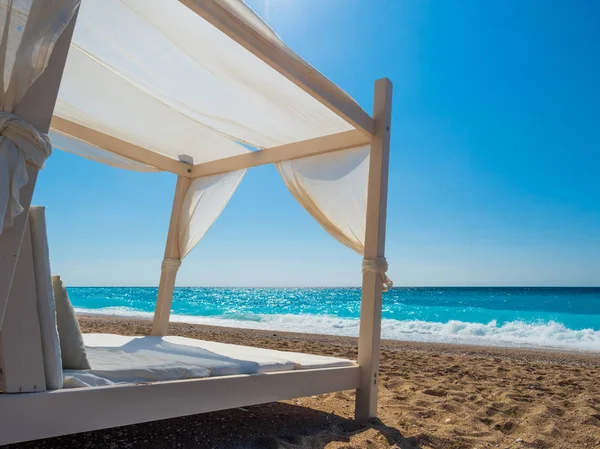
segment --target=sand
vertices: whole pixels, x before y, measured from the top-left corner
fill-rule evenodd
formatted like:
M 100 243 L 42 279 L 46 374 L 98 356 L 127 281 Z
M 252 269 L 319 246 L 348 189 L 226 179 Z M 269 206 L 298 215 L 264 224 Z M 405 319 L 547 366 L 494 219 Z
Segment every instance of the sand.
M 451 449 L 468 448 L 600 448 L 600 355 L 594 354 L 384 341 L 382 345 L 379 418 L 362 427 L 352 421 L 354 392 L 343 392 L 131 426 L 16 445 L 13 448 L 195 448 L 325 448 L 330 449 L 353 448 Z M 168 334 L 277 349 L 356 358 L 358 341 L 352 338 L 305 334 L 221 328 L 173 323 Z M 148 334 L 151 323 L 141 320 L 81 316 L 80 320 L 83 332 L 108 332 L 135 335 Z

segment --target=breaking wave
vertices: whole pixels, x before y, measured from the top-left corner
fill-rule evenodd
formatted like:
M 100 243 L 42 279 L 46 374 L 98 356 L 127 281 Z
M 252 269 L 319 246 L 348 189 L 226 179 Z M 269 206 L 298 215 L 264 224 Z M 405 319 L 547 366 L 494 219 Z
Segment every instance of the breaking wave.
M 416 320 L 404 320 L 382 319 L 382 337 L 386 339 L 399 340 L 481 345 L 488 346 L 546 348 L 582 351 L 600 351 L 600 330 L 588 329 L 572 329 L 557 321 L 538 321 L 534 322 L 510 321 L 499 325 L 494 319 L 487 324 L 452 320 L 445 322 L 435 322 Z M 342 318 L 329 315 L 263 314 L 243 314 L 237 313 L 214 316 L 171 315 L 171 321 L 219 326 L 348 336 L 358 336 L 359 320 L 355 318 Z M 76 308 L 76 312 L 92 315 L 135 317 L 151 319 L 154 314 L 125 307 L 109 307 L 98 309 Z

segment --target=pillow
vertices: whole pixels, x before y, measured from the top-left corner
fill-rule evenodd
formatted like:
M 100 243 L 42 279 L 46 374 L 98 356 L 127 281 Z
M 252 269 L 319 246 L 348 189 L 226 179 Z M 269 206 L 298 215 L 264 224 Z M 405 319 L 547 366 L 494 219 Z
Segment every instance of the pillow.
M 52 290 L 49 254 L 44 207 L 32 206 L 29 212 L 29 219 L 37 296 L 37 305 L 42 341 L 42 347 L 46 386 L 48 390 L 59 389 L 63 387 L 63 372 L 61 364 L 61 354 L 57 327 L 54 297 Z
M 59 335 L 62 360 L 62 368 L 76 370 L 90 369 L 80 327 L 74 310 L 60 276 L 52 276 L 52 282 L 56 307 L 57 326 Z

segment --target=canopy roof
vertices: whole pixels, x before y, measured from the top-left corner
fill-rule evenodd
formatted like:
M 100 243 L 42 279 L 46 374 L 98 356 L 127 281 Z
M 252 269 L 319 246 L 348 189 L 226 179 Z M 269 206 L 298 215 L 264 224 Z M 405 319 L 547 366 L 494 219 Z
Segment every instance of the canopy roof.
M 369 146 L 373 139 L 374 121 L 353 99 L 299 57 L 241 0 L 92 0 L 82 2 L 67 58 L 51 126 L 53 146 L 114 166 L 141 171 L 168 170 L 194 182 L 177 182 L 171 226 L 178 243 L 167 242 L 167 247 L 176 247 L 165 259 L 181 261 L 205 234 L 226 205 L 249 167 L 266 163 L 275 163 L 286 185 L 298 202 L 336 239 L 360 254 L 364 252 L 369 156 Z
M 41 167 L 52 146 L 122 168 L 147 171 L 166 170 L 178 175 L 163 265 L 161 279 L 157 309 L 158 323 L 167 323 L 160 314 L 168 316 L 176 272 L 182 260 L 202 238 L 221 213 L 249 167 L 274 162 L 291 194 L 330 235 L 368 260 L 362 268 L 384 274 L 387 266 L 376 251 L 367 252 L 367 215 L 378 217 L 387 184 L 387 157 L 391 111 L 391 83 L 386 78 L 375 82 L 374 111 L 377 123 L 346 94 L 287 47 L 264 22 L 240 0 L 89 0 L 81 2 L 76 21 L 70 21 L 79 5 L 79 0 L 62 1 L 60 10 L 52 2 L 32 1 L 18 5 L 30 7 L 26 27 L 14 23 L 21 40 L 11 43 L 5 59 L 20 61 L 4 74 L 12 80 L 4 96 L 5 119 L 15 124 L 6 130 L 8 151 L 0 160 L 0 168 L 10 175 L 0 206 L 6 227 L 26 208 L 21 205 L 19 189 L 29 181 L 25 161 Z M 64 41 L 62 53 L 66 58 L 61 81 L 57 76 L 54 90 L 60 84 L 51 123 L 52 141 L 12 111 L 19 87 L 23 95 L 31 83 L 51 64 L 50 53 L 66 24 L 73 39 Z M 12 5 L 1 10 L 10 25 Z M 370 213 L 367 209 L 367 191 L 372 189 Z M 381 150 L 371 159 L 371 145 Z
M 241 0 L 170 0 L 104 0 L 82 1 L 63 77 L 52 124 L 54 146 L 113 165 L 136 170 L 164 169 L 183 174 L 183 170 L 176 161 L 198 164 L 247 153 L 248 147 L 269 148 L 357 129 L 367 136 L 372 132 L 373 121 L 350 97 L 301 59 L 253 12 Z

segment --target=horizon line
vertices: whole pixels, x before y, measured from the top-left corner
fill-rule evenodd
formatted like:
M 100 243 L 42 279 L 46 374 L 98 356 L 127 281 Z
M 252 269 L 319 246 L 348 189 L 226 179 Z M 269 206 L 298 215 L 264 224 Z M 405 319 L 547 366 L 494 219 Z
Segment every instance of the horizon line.
M 405 285 L 401 286 L 395 286 L 391 289 L 418 288 L 600 288 L 600 285 Z M 266 288 L 291 289 L 306 288 L 321 289 L 344 288 L 361 289 L 361 286 L 270 286 L 253 286 L 247 285 L 233 286 L 213 285 L 215 286 L 203 285 L 182 285 L 173 287 L 176 288 L 221 288 L 225 289 L 236 288 Z M 153 288 L 158 289 L 158 285 L 71 285 L 66 288 Z

